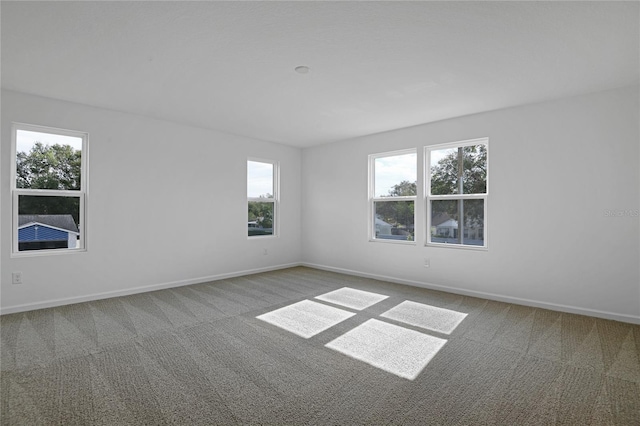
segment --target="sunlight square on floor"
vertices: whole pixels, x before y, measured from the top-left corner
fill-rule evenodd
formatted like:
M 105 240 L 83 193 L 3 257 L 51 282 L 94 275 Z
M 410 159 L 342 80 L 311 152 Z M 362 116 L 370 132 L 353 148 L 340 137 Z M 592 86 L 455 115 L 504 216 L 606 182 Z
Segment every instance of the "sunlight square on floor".
M 371 306 L 389 297 L 388 296 L 370 292 L 355 289 L 347 287 L 344 287 L 337 290 L 315 297 L 316 299 L 358 310 L 362 310 Z
M 328 343 L 324 346 L 401 377 L 411 380 L 415 379 L 423 369 L 446 343 L 446 340 L 428 335 L 374 319 L 370 319 L 357 327 Z
M 380 316 L 433 331 L 445 334 L 450 334 L 465 318 L 468 314 L 447 309 L 410 301 L 405 301 L 383 313 Z
M 256 318 L 281 328 L 304 338 L 309 338 L 355 315 L 354 313 L 308 300 L 304 300 L 264 314 L 256 317 Z

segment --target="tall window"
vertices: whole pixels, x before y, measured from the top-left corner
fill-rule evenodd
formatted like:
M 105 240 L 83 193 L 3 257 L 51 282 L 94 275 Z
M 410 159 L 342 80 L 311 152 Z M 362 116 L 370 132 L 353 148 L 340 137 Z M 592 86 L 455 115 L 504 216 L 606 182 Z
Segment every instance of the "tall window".
M 488 139 L 484 138 L 448 144 L 426 147 L 425 151 L 428 166 L 426 191 L 427 201 L 427 244 L 486 247 L 488 179 Z
M 278 195 L 278 165 L 276 162 L 257 160 L 247 160 L 247 189 L 248 211 L 248 237 L 277 235 Z
M 85 211 L 87 184 L 87 146 L 88 138 L 86 133 L 62 130 L 23 124 L 14 124 L 12 130 L 12 153 L 13 253 L 44 251 L 68 252 L 85 249 Z
M 370 230 L 372 240 L 404 242 L 413 242 L 415 235 L 415 206 L 417 190 L 417 157 L 416 150 L 409 150 L 390 153 L 369 155 L 370 171 Z

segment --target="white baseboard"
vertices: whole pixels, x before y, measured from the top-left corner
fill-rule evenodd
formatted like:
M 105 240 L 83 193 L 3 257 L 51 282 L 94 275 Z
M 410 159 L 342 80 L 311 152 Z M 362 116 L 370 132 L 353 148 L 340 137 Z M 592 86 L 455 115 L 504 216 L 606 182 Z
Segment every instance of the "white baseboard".
M 15 313 L 79 303 L 129 295 L 183 286 L 203 283 L 236 277 L 294 267 L 301 266 L 301 263 L 291 263 L 279 265 L 233 272 L 189 279 L 137 287 L 74 297 L 57 299 L 27 304 L 5 307 L 0 309 L 0 315 Z
M 607 319 L 636 324 L 640 324 L 640 316 L 636 316 L 596 310 L 566 305 L 545 302 L 471 290 L 462 289 L 441 285 L 397 278 L 348 269 L 316 264 L 312 263 L 302 262 L 301 266 L 361 277 L 374 279 L 447 292 L 462 295 L 482 298 L 491 300 L 547 309 L 555 311 L 577 314 Z
M 208 282 L 294 267 L 302 266 L 360 277 L 374 279 L 457 294 L 522 305 L 613 320 L 636 324 L 640 324 L 640 316 L 636 316 L 596 310 L 502 295 L 458 288 L 435 284 L 404 279 L 341 268 L 305 262 L 293 263 L 239 271 L 151 285 L 74 297 L 57 299 L 33 303 L 0 308 L 0 315 L 15 313 L 92 301 L 147 292 Z

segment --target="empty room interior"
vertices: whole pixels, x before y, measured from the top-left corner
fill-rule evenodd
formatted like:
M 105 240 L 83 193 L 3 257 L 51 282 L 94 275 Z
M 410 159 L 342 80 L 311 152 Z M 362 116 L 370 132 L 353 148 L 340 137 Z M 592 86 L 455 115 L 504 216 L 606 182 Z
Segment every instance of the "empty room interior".
M 1 394 L 0 425 L 250 424 L 640 425 L 640 4 L 636 2 L 313 2 L 188 2 L 1 2 L 0 280 Z

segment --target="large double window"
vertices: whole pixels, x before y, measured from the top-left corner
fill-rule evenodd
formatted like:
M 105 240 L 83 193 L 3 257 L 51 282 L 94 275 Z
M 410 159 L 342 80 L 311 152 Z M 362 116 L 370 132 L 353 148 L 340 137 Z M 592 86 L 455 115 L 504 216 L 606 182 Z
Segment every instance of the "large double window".
M 66 253 L 84 249 L 86 245 L 85 220 L 87 181 L 87 151 L 88 137 L 86 133 L 22 124 L 14 124 L 12 130 L 12 196 L 13 218 L 13 253 L 40 251 Z
M 277 235 L 278 211 L 278 162 L 251 159 L 247 161 L 247 178 L 248 234 L 249 237 L 263 236 L 272 236 Z
M 486 228 L 488 184 L 487 176 L 488 154 L 488 141 L 486 138 L 427 147 L 425 151 L 426 162 L 428 166 L 426 191 L 427 203 L 427 244 L 436 245 L 450 245 L 486 247 Z
M 369 162 L 371 171 L 370 194 L 370 227 L 372 240 L 379 240 L 401 242 L 413 242 L 415 238 L 415 208 L 417 193 L 417 157 L 416 150 L 408 150 L 369 156 Z
M 418 194 L 417 150 L 398 151 L 369 155 L 370 236 L 372 241 L 411 242 L 424 236 L 425 245 L 474 248 L 487 248 L 488 139 L 484 138 L 425 147 L 423 160 L 425 181 L 423 194 Z M 416 220 L 416 204 L 419 200 L 427 214 Z

